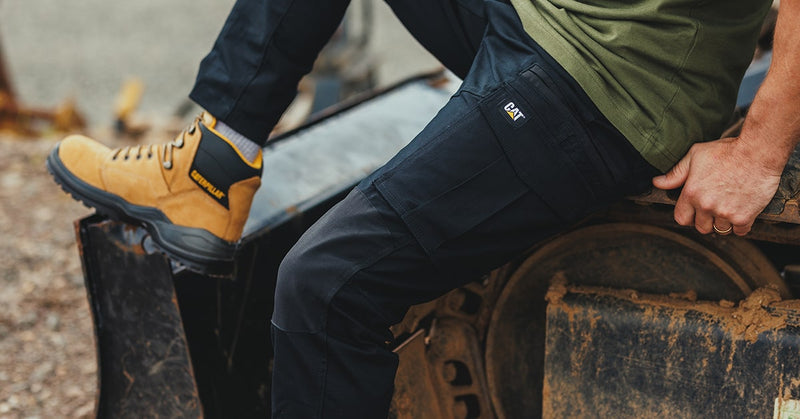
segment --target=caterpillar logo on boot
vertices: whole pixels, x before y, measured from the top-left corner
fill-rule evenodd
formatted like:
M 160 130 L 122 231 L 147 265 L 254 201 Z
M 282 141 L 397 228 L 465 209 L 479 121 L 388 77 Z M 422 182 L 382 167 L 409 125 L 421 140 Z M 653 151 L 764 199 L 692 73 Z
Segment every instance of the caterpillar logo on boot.
M 192 169 L 190 175 L 193 180 L 210 195 L 216 199 L 220 200 L 224 199 L 226 194 L 215 186 L 199 173 L 196 169 Z
M 212 274 L 230 274 L 235 254 L 254 195 L 260 184 L 262 159 L 260 151 L 253 162 L 243 159 L 235 146 L 215 131 L 216 119 L 204 112 L 170 143 L 112 149 L 87 137 L 73 135 L 60 142 L 48 156 L 47 167 L 58 184 L 77 199 L 110 217 L 138 223 L 148 231 L 155 245 L 171 258 L 198 272 Z

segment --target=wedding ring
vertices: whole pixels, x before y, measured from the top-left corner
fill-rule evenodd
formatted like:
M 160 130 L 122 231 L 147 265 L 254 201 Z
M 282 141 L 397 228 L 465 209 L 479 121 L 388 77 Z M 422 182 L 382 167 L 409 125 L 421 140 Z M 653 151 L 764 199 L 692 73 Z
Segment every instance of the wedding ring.
M 733 229 L 733 226 L 729 226 L 728 228 L 724 230 L 720 230 L 717 226 L 712 224 L 712 225 L 714 232 L 720 235 L 727 235 L 731 233 Z

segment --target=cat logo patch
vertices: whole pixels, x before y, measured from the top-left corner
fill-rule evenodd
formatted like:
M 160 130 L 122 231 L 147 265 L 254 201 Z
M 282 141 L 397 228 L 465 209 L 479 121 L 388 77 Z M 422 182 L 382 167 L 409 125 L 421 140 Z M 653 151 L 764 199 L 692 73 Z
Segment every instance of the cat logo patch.
M 515 127 L 519 127 L 523 125 L 527 120 L 526 114 L 520 106 L 519 106 L 517 101 L 507 100 L 503 100 L 497 105 L 501 108 L 500 111 L 506 121 Z
M 521 110 L 516 106 L 514 102 L 509 102 L 503 107 L 509 117 L 516 123 L 519 119 L 524 119 L 525 117 Z

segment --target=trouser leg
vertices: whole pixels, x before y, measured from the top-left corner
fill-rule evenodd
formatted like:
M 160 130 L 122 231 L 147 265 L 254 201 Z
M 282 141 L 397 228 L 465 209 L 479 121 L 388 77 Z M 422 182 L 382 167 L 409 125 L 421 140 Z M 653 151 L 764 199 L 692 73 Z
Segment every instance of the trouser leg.
M 213 115 L 250 139 L 264 144 L 271 130 L 296 94 L 296 87 L 301 77 L 309 72 L 319 52 L 338 26 L 350 0 L 237 0 L 210 53 L 201 62 L 195 85 L 190 95 L 193 100 Z M 483 13 L 483 0 L 389 0 L 390 6 L 416 39 L 450 69 L 463 78 L 469 69 L 483 34 L 486 23 Z
M 283 262 L 280 269 L 272 331 L 274 353 L 272 397 L 273 418 L 385 418 L 391 397 L 397 360 L 386 344 L 393 338 L 385 325 L 395 322 L 393 316 L 368 298 L 367 291 L 354 285 L 353 277 L 363 278 L 365 283 L 385 281 L 395 284 L 410 276 L 432 277 L 431 272 L 424 253 L 386 207 L 375 207 L 363 192 L 356 190 L 318 221 L 299 241 Z
M 237 0 L 212 50 L 201 62 L 196 82 L 189 97 L 213 115 L 253 141 L 265 143 L 271 130 L 296 94 L 296 88 L 300 78 L 311 70 L 314 60 L 338 26 L 350 0 Z
M 273 387 L 273 413 L 277 418 L 386 418 L 397 360 L 386 343 L 392 339 L 388 327 L 400 321 L 409 306 L 431 300 L 508 261 L 536 243 L 564 229 L 582 217 L 623 197 L 646 189 L 654 171 L 596 109 L 574 81 L 526 35 L 513 9 L 502 2 L 487 1 L 488 29 L 462 88 L 407 147 L 380 169 L 365 179 L 347 198 L 328 213 L 303 236 L 283 262 L 279 272 L 272 323 L 274 352 Z

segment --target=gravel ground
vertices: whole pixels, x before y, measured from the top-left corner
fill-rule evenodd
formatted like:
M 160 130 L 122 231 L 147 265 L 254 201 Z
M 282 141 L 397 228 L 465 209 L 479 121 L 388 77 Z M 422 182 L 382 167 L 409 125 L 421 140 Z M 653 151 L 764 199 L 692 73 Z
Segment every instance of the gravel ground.
M 53 183 L 43 164 L 57 137 L 21 139 L 0 133 L 0 334 L 0 418 L 92 417 L 96 390 L 96 362 L 91 322 L 72 222 L 92 212 L 69 198 Z M 68 97 L 73 97 L 95 131 L 106 132 L 111 122 L 111 108 L 121 83 L 131 75 L 144 80 L 146 90 L 136 118 L 159 125 L 184 99 L 192 85 L 197 64 L 208 51 L 234 0 L 141 0 L 133 2 L 38 0 L 13 1 L 0 0 L 0 43 L 20 100 L 25 106 L 54 107 Z M 368 49 L 377 64 L 378 84 L 385 85 L 439 66 L 399 25 L 382 0 L 353 0 L 374 2 L 375 19 Z
M 0 418 L 69 417 L 88 417 L 93 413 L 96 378 L 96 368 L 91 318 L 85 292 L 72 221 L 91 212 L 61 192 L 46 172 L 44 162 L 47 154 L 54 144 L 54 139 L 23 140 L 0 136 L 0 238 L 0 318 Z

